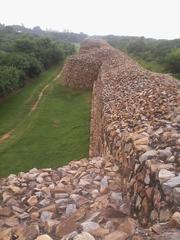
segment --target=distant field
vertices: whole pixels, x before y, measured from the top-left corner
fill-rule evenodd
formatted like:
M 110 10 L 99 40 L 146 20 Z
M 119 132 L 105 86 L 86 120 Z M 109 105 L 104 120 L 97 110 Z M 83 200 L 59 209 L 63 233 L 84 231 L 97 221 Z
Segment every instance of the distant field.
M 60 85 L 60 80 L 53 81 L 55 77 L 60 70 L 60 68 L 56 67 L 42 74 L 39 78 L 14 95 L 0 103 L 0 176 L 5 176 L 11 173 L 15 173 L 28 170 L 34 167 L 40 168 L 45 167 L 56 167 L 61 166 L 74 159 L 79 159 L 88 156 L 89 131 L 90 111 L 90 92 L 74 90 L 68 88 Z M 35 110 L 31 112 L 32 108 L 36 102 L 42 89 L 44 94 L 40 100 Z

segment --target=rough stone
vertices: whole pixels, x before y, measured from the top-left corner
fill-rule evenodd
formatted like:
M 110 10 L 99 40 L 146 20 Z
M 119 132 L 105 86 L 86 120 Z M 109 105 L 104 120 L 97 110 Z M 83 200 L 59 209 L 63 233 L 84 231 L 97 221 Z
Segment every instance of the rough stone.
M 81 224 L 83 228 L 84 231 L 87 232 L 91 233 L 93 231 L 99 228 L 100 228 L 99 224 L 95 222 L 87 221 L 85 222 L 84 222 Z
M 168 147 L 162 150 L 158 150 L 159 157 L 164 160 L 165 160 L 169 159 L 172 155 L 171 149 L 172 148 Z
M 107 193 L 108 189 L 108 180 L 106 176 L 101 180 L 100 185 L 100 192 L 104 194 L 105 193 Z
M 171 219 L 173 223 L 175 223 L 179 228 L 180 226 L 180 212 L 176 212 L 172 215 Z
M 27 201 L 27 203 L 31 206 L 33 206 L 37 204 L 38 200 L 36 196 L 31 196 Z
M 0 208 L 0 216 L 7 216 L 7 217 L 11 215 L 12 212 L 10 208 L 8 207 L 3 207 L 5 208 L 1 207 Z
M 53 231 L 55 228 L 60 222 L 57 220 L 53 219 L 49 219 L 45 221 L 45 228 L 48 233 L 54 232 Z
M 118 230 L 119 230 L 126 233 L 130 236 L 132 236 L 135 232 L 136 228 L 136 224 L 134 220 L 131 218 L 126 218 L 128 219 L 124 219 L 126 220 L 124 221 L 119 225 Z
M 11 240 L 12 233 L 12 229 L 10 228 L 3 230 L 0 231 L 0 240 Z
M 175 205 L 179 207 L 180 205 L 180 188 L 174 188 L 173 193 L 174 197 L 174 201 Z
M 37 223 L 33 223 L 28 226 L 18 225 L 15 230 L 15 233 L 18 238 L 22 240 L 33 240 L 38 236 L 40 232 L 39 227 Z
M 163 233 L 159 236 L 158 234 L 158 236 L 154 236 L 154 240 L 176 240 L 180 239 L 180 231 L 176 231 L 172 232 L 174 231 L 170 231 L 168 232 Z
M 99 238 L 103 238 L 107 235 L 109 234 L 109 229 L 104 228 L 100 227 L 99 228 L 92 230 L 91 229 L 91 233 L 94 237 Z
M 48 211 L 44 211 L 41 213 L 41 217 L 40 218 L 42 222 L 44 222 L 51 219 L 53 215 L 53 213 Z
M 157 223 L 158 224 L 153 224 L 155 225 L 151 226 L 150 230 L 156 233 L 157 234 L 161 234 L 162 233 L 162 229 L 161 225 Z
M 95 198 L 99 196 L 99 191 L 96 189 L 91 192 L 93 198 Z
M 93 236 L 86 232 L 82 232 L 82 233 L 77 235 L 77 236 L 74 237 L 74 240 L 95 240 L 95 238 Z
M 141 163 L 142 162 L 143 162 L 156 156 L 157 155 L 157 151 L 153 150 L 148 150 L 150 151 L 147 151 L 141 155 L 139 159 Z
M 10 190 L 16 194 L 18 194 L 22 193 L 22 189 L 16 186 L 12 185 L 9 187 Z
M 111 239 L 116 240 L 124 240 L 128 239 L 128 234 L 124 232 L 120 231 L 115 231 L 111 233 L 106 236 L 105 236 L 104 240 L 113 240 Z
M 68 204 L 66 208 L 66 215 L 69 216 L 73 213 L 76 212 L 77 208 L 76 209 L 76 204 Z
M 111 199 L 115 201 L 120 202 L 122 201 L 122 192 L 112 192 L 111 195 Z
M 170 212 L 170 210 L 166 208 L 165 209 L 161 209 L 160 212 L 160 217 L 159 215 L 160 222 L 165 222 L 169 220 L 171 215 Z
M 77 226 L 75 219 L 72 217 L 70 217 L 66 219 L 60 222 L 61 223 L 57 225 L 56 230 L 56 237 L 62 237 L 71 233 L 76 230 Z
M 10 227 L 13 227 L 19 224 L 19 221 L 17 217 L 13 216 L 9 218 L 8 217 L 5 221 L 5 224 Z
M 162 184 L 162 188 L 165 194 L 170 194 L 173 190 L 175 188 L 180 186 L 180 175 L 175 177 L 167 181 Z
M 45 234 L 43 235 L 38 236 L 35 240 L 54 240 L 48 235 Z
M 165 169 L 161 169 L 159 172 L 159 178 L 160 182 L 165 182 L 170 179 L 174 177 L 175 177 L 175 173 L 167 170 Z

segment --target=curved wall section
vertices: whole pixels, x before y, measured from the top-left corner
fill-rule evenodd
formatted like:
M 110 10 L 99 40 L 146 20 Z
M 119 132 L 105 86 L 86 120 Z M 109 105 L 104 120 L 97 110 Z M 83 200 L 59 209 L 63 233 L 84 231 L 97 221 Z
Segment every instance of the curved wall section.
M 131 214 L 139 219 L 140 223 L 145 226 L 148 222 L 164 221 L 180 206 L 180 125 L 180 85 L 178 81 L 167 75 L 153 73 L 143 69 L 138 64 L 123 53 L 114 49 L 105 42 L 100 40 L 94 40 L 90 39 L 83 43 L 79 53 L 68 60 L 64 68 L 64 84 L 74 88 L 79 88 L 92 89 L 91 128 L 89 152 L 90 157 L 99 156 L 103 156 L 105 159 L 113 161 L 119 164 L 121 170 L 118 175 L 122 181 L 122 189 L 125 197 L 129 200 L 131 209 Z

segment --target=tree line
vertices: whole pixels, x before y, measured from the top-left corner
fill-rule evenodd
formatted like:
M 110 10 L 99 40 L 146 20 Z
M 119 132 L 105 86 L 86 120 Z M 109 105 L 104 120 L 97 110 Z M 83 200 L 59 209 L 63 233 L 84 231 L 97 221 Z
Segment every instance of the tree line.
M 33 27 L 35 28 L 28 28 L 22 25 L 9 25 L 7 26 L 3 24 L 0 24 L 0 30 L 5 30 L 17 32 L 26 33 L 36 36 L 44 37 L 48 37 L 54 40 L 63 42 L 78 43 L 82 42 L 84 39 L 88 37 L 88 35 L 83 33 L 84 32 L 76 33 L 66 30 L 62 32 L 46 29 L 48 30 L 43 30 L 38 26 Z
M 111 45 L 126 52 L 130 55 L 136 59 L 143 65 L 150 70 L 159 72 L 175 74 L 174 75 L 180 78 L 180 39 L 168 40 L 159 40 L 148 38 L 140 37 L 116 36 L 111 35 L 103 37 L 111 44 Z
M 58 64 L 64 60 L 67 55 L 71 55 L 75 52 L 75 48 L 73 44 L 66 42 L 52 40 L 51 38 L 32 35 L 28 33 L 17 32 L 11 28 L 5 27 L 1 28 L 2 24 L 0 27 L 0 97 L 3 97 L 16 90 L 22 87 L 29 81 L 33 78 L 38 76 L 42 72 L 48 69 L 54 65 Z
M 24 86 L 26 82 L 39 75 L 42 71 L 46 70 L 52 66 L 61 62 L 65 59 L 65 57 L 74 53 L 75 49 L 74 43 L 79 43 L 85 39 L 88 35 L 81 33 L 48 31 L 43 30 L 37 26 L 32 29 L 17 25 L 7 26 L 0 24 L 0 97 L 5 96 L 17 89 Z M 119 36 L 110 35 L 102 37 L 113 46 L 126 52 L 133 57 L 149 70 L 166 73 L 171 73 L 180 79 L 180 39 L 170 40 L 157 40 L 149 38 L 139 37 Z

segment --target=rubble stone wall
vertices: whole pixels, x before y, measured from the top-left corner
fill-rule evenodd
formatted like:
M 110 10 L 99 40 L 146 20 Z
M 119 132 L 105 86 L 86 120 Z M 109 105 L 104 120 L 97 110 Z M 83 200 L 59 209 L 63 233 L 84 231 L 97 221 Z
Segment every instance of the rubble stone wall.
M 63 71 L 64 77 L 64 84 L 74 88 L 79 88 L 92 89 L 92 99 L 90 141 L 89 153 L 90 157 L 101 156 L 108 160 L 113 161 L 120 166 L 119 176 L 122 180 L 122 188 L 124 195 L 131 204 L 131 214 L 138 218 L 139 222 L 145 226 L 148 222 L 167 221 L 173 212 L 180 208 L 180 103 L 180 85 L 178 81 L 167 75 L 153 73 L 142 68 L 134 61 L 125 54 L 119 51 L 114 49 L 104 41 L 91 39 L 84 42 L 78 54 L 70 58 L 66 64 Z

